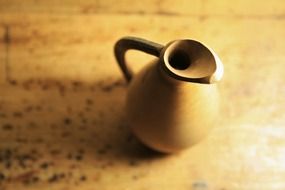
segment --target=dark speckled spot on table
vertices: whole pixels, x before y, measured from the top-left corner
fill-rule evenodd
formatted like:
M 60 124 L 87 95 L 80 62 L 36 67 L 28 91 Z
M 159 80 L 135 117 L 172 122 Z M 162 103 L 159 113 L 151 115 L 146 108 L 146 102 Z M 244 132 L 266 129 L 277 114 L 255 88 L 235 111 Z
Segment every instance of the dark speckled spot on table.
M 15 80 L 9 80 L 9 84 L 13 85 L 14 86 L 15 86 L 19 83 Z
M 0 113 L 0 118 L 6 118 L 8 116 L 4 113 Z
M 59 181 L 61 179 L 59 174 L 56 173 L 54 174 L 48 178 L 48 182 L 51 183 L 53 183 Z
M 2 127 L 3 130 L 8 131 L 13 130 L 14 126 L 12 124 L 6 123 L 7 124 L 3 124 Z
M 84 175 L 83 174 L 80 178 L 80 181 L 86 181 L 87 179 L 88 178 Z
M 61 150 L 57 149 L 53 149 L 49 151 L 52 156 L 57 156 L 61 154 Z
M 70 125 L 72 122 L 71 118 L 67 117 L 65 118 L 64 119 L 64 124 L 66 125 Z
M 19 111 L 17 111 L 13 113 L 14 118 L 15 117 L 18 117 L 19 118 L 23 116 L 23 113 Z
M 0 184 L 4 179 L 5 181 L 5 177 L 6 177 L 4 173 L 0 172 Z
M 192 186 L 192 190 L 208 190 L 208 186 L 207 182 L 203 181 L 197 181 L 193 183 Z
M 51 164 L 50 162 L 44 162 L 42 163 L 41 163 L 39 167 L 42 169 L 44 169 L 44 170 L 49 168 Z

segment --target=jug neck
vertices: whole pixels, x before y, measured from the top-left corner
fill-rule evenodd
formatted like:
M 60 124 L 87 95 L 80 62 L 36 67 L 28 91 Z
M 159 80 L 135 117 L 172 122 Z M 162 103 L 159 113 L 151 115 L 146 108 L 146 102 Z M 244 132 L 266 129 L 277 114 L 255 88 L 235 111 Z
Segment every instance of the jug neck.
M 168 43 L 161 52 L 159 60 L 160 71 L 165 79 L 171 83 L 180 84 L 184 82 L 200 83 L 205 84 L 210 84 L 218 82 L 222 78 L 223 74 L 223 67 L 222 63 L 219 58 L 214 51 L 199 42 L 192 40 L 179 40 Z

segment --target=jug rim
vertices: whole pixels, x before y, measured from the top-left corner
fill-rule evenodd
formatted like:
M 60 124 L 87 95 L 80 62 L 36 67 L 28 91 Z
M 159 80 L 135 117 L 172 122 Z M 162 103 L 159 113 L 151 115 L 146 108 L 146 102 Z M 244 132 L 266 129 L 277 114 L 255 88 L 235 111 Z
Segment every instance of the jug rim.
M 223 65 L 220 59 L 214 51 L 210 48 L 198 41 L 190 39 L 183 39 L 179 40 L 176 40 L 169 43 L 163 48 L 160 55 L 161 65 L 164 70 L 169 76 L 179 80 L 190 82 L 208 84 L 215 83 L 221 80 L 224 70 Z

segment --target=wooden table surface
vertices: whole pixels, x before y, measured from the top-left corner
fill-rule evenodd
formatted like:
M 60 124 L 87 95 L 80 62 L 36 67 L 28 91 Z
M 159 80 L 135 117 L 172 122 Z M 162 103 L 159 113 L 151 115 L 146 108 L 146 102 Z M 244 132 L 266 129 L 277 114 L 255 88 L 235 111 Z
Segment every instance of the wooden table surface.
M 82 3 L 74 0 L 66 1 L 1 0 L 0 5 L 0 190 L 28 189 L 75 190 L 152 190 L 156 189 L 173 190 L 280 190 L 285 189 L 285 65 L 285 5 L 282 0 L 262 1 L 216 1 L 212 0 L 176 1 L 165 0 L 153 1 L 121 1 L 87 0 Z M 219 84 L 222 100 L 222 110 L 220 114 L 220 125 L 202 142 L 181 153 L 170 155 L 163 155 L 150 151 L 139 143 L 132 135 L 128 127 L 124 113 L 124 101 L 127 88 L 113 55 L 113 45 L 121 36 L 138 36 L 164 44 L 174 39 L 187 38 L 195 39 L 207 44 L 217 52 L 225 66 L 225 76 Z M 138 70 L 153 57 L 133 51 L 128 54 L 128 59 L 134 62 Z

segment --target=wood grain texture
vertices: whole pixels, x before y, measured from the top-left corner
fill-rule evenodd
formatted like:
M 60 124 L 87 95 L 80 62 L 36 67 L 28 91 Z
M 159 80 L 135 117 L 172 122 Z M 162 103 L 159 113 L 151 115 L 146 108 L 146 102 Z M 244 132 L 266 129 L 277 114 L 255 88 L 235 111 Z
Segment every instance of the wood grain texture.
M 6 75 L 5 68 L 7 61 L 7 46 L 5 42 L 5 34 L 6 32 L 5 27 L 0 27 L 0 42 L 1 40 L 0 47 L 0 84 L 1 84 L 5 83 L 6 77 L 5 77 Z
M 135 1 L 123 0 L 119 1 L 111 0 L 87 0 L 79 3 L 75 0 L 68 0 L 60 1 L 52 0 L 48 1 L 46 0 L 42 1 L 28 0 L 24 1 L 18 0 L 11 0 L 7 1 L 3 0 L 0 3 L 0 12 L 5 13 L 29 13 L 67 14 L 92 14 L 96 13 L 113 14 L 138 14 L 140 15 L 151 14 L 167 16 L 179 15 L 202 16 L 208 16 L 221 17 L 225 16 L 248 17 L 254 17 L 258 16 L 265 17 L 284 17 L 285 8 L 282 0 L 273 0 L 269 2 L 264 0 L 258 1 L 239 0 L 234 2 L 222 0 L 223 1 L 207 0 L 193 0 L 189 2 L 188 0 L 180 0 L 174 2 L 170 0 L 154 0 Z
M 160 1 L 159 5 L 150 2 L 149 7 L 133 1 L 133 12 L 129 14 L 129 1 L 119 1 L 116 5 L 111 1 L 99 1 L 83 14 L 82 10 L 89 2 L 80 3 L 73 1 L 66 2 L 44 1 L 0 1 L 0 70 L 1 78 L 5 69 L 3 60 L 6 56 L 5 27 L 9 26 L 9 75 L 12 80 L 9 84 L 4 80 L 0 88 L 0 189 L 8 190 L 19 189 L 89 190 L 94 189 L 113 190 L 132 189 L 136 190 L 153 189 L 189 189 L 193 190 L 206 189 L 252 190 L 285 189 L 285 132 L 284 128 L 285 114 L 284 109 L 285 79 L 284 60 L 285 45 L 282 40 L 285 35 L 284 12 L 283 2 L 275 0 L 269 3 L 253 1 L 239 1 L 234 4 L 230 2 L 199 1 L 193 6 L 183 1 L 179 4 L 174 4 L 169 1 Z M 127 89 L 113 55 L 113 44 L 121 37 L 127 35 L 138 36 L 164 44 L 174 39 L 189 38 L 200 40 L 214 49 L 221 58 L 225 67 L 225 75 L 219 86 L 222 99 L 222 110 L 220 114 L 220 126 L 213 131 L 209 137 L 199 144 L 184 152 L 172 155 L 159 155 L 143 147 L 131 134 L 124 115 L 124 101 Z M 153 58 L 137 52 L 130 52 L 128 59 L 137 70 Z

